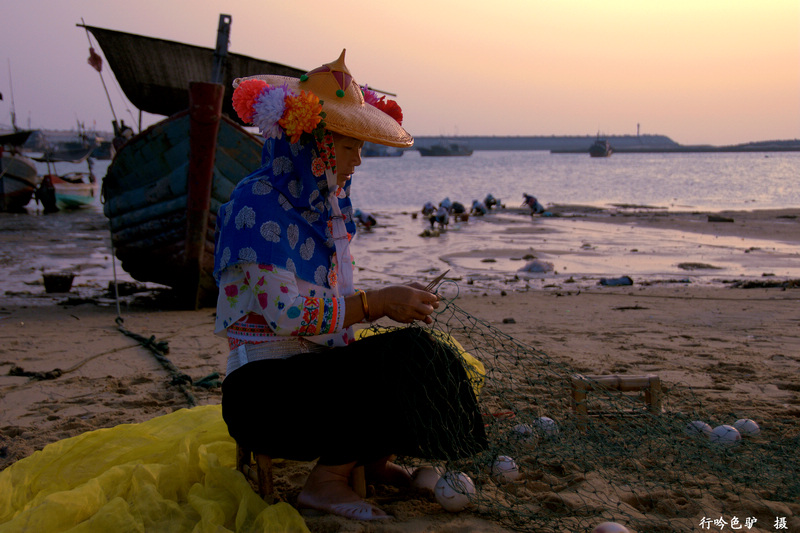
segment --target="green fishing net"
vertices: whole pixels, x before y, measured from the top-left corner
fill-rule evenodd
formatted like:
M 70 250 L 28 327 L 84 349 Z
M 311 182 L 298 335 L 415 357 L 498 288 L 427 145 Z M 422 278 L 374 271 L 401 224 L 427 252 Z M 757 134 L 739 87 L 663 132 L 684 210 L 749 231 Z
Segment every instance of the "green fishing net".
M 796 419 L 772 420 L 755 435 L 731 430 L 734 414 L 714 412 L 700 402 L 689 387 L 678 383 L 664 383 L 655 375 L 623 376 L 585 376 L 528 344 L 522 343 L 450 302 L 439 309 L 429 331 L 467 357 L 463 361 L 477 394 L 489 444 L 483 453 L 454 461 L 429 464 L 439 474 L 446 477 L 455 492 L 469 492 L 469 509 L 516 530 L 541 532 L 590 531 L 601 522 L 614 521 L 640 532 L 720 530 L 720 526 L 736 529 L 769 528 L 792 515 L 791 503 L 800 499 L 800 441 Z M 474 492 L 453 477 L 455 473 L 467 474 L 474 486 Z M 724 419 L 710 436 L 711 427 L 692 423 Z M 414 467 L 423 464 L 409 458 L 398 458 Z

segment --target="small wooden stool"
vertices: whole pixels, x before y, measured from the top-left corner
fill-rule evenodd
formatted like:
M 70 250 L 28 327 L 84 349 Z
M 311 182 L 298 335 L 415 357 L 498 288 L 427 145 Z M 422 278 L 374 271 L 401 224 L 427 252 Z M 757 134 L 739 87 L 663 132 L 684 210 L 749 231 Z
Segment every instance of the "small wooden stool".
M 572 406 L 579 418 L 579 425 L 582 429 L 586 428 L 589 413 L 587 405 L 587 393 L 591 390 L 614 390 L 622 392 L 644 391 L 644 400 L 650 413 L 656 414 L 661 412 L 662 391 L 660 378 L 653 374 L 634 376 L 606 375 L 586 375 L 576 374 L 571 377 L 572 395 Z
M 268 503 L 273 503 L 275 499 L 274 494 L 272 459 L 269 455 L 256 453 L 242 447 L 237 442 L 236 449 L 236 468 L 248 478 L 257 484 L 259 496 Z M 366 497 L 366 490 L 365 471 L 363 466 L 356 466 L 351 473 L 350 484 L 356 494 L 362 499 Z M 255 470 L 252 468 L 255 463 Z

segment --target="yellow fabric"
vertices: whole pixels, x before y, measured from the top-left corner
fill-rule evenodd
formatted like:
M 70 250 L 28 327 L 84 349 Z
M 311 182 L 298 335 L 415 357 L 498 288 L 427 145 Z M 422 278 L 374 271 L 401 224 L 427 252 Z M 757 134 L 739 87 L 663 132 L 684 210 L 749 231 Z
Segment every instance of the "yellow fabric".
M 448 334 L 437 330 L 428 330 L 435 336 L 444 343 L 456 349 L 459 353 L 464 363 L 464 367 L 476 398 L 478 398 L 485 380 L 485 367 L 482 362 L 466 351 L 458 341 Z M 356 340 L 373 335 L 380 334 L 391 331 L 391 328 L 373 327 L 375 328 L 355 330 L 355 336 Z
M 298 511 L 285 503 L 267 505 L 252 489 L 242 474 L 235 470 L 235 442 L 229 437 L 219 404 L 180 410 L 139 424 L 129 424 L 94 431 L 53 443 L 0 472 L 0 533 L 21 532 L 49 533 L 64 532 L 76 533 L 179 532 L 309 532 Z

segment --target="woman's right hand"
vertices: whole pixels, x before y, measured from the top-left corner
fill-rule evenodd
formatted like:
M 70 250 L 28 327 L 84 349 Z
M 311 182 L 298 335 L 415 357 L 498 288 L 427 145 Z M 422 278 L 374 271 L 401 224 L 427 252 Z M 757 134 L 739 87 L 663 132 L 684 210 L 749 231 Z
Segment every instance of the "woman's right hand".
M 417 284 L 416 286 L 400 285 L 395 285 L 372 291 L 367 291 L 370 309 L 370 320 L 384 316 L 401 323 L 410 323 L 417 320 L 430 324 L 434 321 L 430 316 L 439 305 L 439 299 L 437 295 L 423 289 Z

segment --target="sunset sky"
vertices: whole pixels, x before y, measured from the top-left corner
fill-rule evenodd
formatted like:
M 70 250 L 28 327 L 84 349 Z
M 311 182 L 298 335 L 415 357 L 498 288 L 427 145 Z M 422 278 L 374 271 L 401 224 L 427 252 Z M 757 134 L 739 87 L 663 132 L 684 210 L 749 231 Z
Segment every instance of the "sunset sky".
M 79 121 L 110 131 L 111 113 L 99 76 L 87 63 L 89 41 L 77 24 L 83 18 L 86 24 L 214 48 L 219 13 L 232 15 L 230 51 L 310 70 L 333 60 L 346 47 L 347 64 L 357 81 L 395 92 L 405 115 L 404 126 L 414 135 L 635 135 L 639 123 L 642 134 L 663 134 L 680 143 L 721 145 L 763 140 L 800 138 L 800 3 L 796 0 L 672 0 L 666 3 L 647 0 L 578 1 L 574 0 L 405 0 L 398 2 L 339 0 L 266 1 L 246 0 L 5 0 L 0 44 L 5 61 L 0 76 L 0 124 L 10 125 L 11 89 L 19 127 L 70 129 Z M 124 98 L 109 68 L 103 70 L 117 116 L 131 123 L 139 113 Z M 162 118 L 147 115 L 145 126 Z

